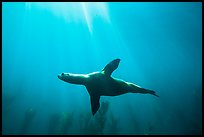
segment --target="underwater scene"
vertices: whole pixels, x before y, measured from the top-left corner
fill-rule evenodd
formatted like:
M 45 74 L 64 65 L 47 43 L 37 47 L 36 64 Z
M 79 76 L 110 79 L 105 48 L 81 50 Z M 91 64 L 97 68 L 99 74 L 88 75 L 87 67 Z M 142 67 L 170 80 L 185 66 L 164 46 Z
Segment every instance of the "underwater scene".
M 2 2 L 2 135 L 9 135 L 131 135 L 202 135 L 202 2 L 58 2 Z

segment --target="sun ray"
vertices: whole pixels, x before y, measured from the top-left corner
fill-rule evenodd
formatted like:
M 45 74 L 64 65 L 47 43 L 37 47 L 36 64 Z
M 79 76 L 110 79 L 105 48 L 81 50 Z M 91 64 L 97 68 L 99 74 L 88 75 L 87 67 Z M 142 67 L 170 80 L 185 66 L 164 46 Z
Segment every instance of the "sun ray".
M 94 27 L 93 28 L 95 17 L 95 16 L 99 16 L 100 18 L 104 20 L 108 23 L 110 23 L 110 20 L 108 12 L 106 3 L 102 2 L 47 2 L 49 3 L 43 2 L 36 2 L 34 3 L 30 2 L 26 2 L 26 4 L 25 5 L 28 10 L 30 10 L 32 6 L 36 6 L 52 12 L 55 16 L 63 18 L 67 23 L 72 22 L 84 22 L 86 23 L 90 34 L 91 34 L 92 36 Z
M 90 33 L 92 34 L 92 28 L 89 15 L 88 12 L 85 2 L 84 2 L 79 3 L 81 4 L 83 11 L 86 21 L 88 28 Z

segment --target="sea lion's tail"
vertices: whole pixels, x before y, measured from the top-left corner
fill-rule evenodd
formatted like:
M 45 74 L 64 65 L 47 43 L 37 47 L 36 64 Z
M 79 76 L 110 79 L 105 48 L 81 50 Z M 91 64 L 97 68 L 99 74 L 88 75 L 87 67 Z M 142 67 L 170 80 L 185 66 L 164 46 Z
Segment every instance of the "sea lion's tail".
M 153 96 L 161 97 L 157 95 L 155 91 L 151 90 L 150 89 L 150 94 L 155 95 Z
M 151 94 L 155 96 L 159 97 L 156 93 L 155 91 L 143 88 L 140 87 L 134 84 L 130 83 L 127 84 L 131 87 L 132 87 L 131 90 L 132 93 L 138 93 L 147 94 Z
M 151 94 L 158 97 L 161 97 L 155 94 Z

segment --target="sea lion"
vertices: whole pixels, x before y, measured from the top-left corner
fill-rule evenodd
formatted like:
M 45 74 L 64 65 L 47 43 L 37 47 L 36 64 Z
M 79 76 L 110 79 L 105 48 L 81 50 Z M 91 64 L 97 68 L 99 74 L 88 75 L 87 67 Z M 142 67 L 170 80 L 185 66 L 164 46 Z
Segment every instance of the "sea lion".
M 114 70 L 117 69 L 120 62 L 120 59 L 115 59 L 106 65 L 104 69 L 101 71 L 91 73 L 87 74 L 81 74 L 63 73 L 58 75 L 58 77 L 59 79 L 69 83 L 74 84 L 84 85 L 86 88 L 90 96 L 91 106 L 92 110 L 92 114 L 95 115 L 95 114 L 98 110 L 100 106 L 99 99 L 100 101 L 100 96 L 116 96 L 121 95 L 127 93 L 136 93 L 151 94 L 158 97 L 160 96 L 156 95 L 155 91 L 147 89 L 142 88 L 139 86 L 132 83 L 128 82 L 115 78 L 114 79 L 111 75 Z

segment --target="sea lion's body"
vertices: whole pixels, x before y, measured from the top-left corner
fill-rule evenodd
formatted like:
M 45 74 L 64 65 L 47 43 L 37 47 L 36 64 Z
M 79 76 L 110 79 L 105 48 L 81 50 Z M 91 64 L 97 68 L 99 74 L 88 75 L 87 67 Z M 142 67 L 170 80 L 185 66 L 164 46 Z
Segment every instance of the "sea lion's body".
M 73 84 L 77 84 L 84 85 L 88 91 L 90 96 L 92 109 L 92 113 L 93 115 L 96 113 L 100 106 L 100 104 L 99 102 L 100 96 L 116 96 L 121 95 L 127 93 L 141 93 L 145 94 L 148 93 L 157 96 L 154 91 L 142 88 L 132 83 L 128 82 L 115 78 L 111 77 L 112 72 L 118 67 L 120 60 L 121 59 L 116 59 L 109 63 L 102 71 L 90 73 L 91 74 L 79 74 L 63 73 L 60 75 L 58 75 L 58 78 L 66 82 Z
M 136 88 L 134 91 L 134 87 L 132 83 L 126 82 L 122 80 L 118 79 L 108 76 L 107 76 L 102 72 L 94 72 L 96 73 L 87 74 L 89 75 L 89 79 L 87 83 L 85 85 L 87 89 L 87 90 L 91 92 L 90 94 L 96 94 L 102 96 L 115 96 L 131 92 L 136 93 Z

